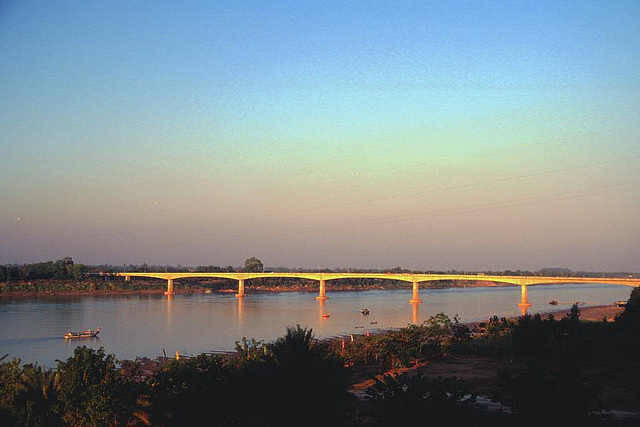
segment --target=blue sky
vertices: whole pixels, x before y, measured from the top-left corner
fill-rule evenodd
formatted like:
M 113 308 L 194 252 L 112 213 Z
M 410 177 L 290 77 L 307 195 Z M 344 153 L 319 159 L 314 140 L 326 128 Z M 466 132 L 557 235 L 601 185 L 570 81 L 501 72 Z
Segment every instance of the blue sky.
M 81 263 L 238 264 L 255 255 L 271 266 L 489 269 L 558 266 L 591 270 L 636 270 L 640 257 L 638 209 L 639 205 L 640 63 L 640 4 L 633 2 L 206 2 L 3 2 L 0 6 L 0 233 L 0 262 L 27 262 L 71 256 Z

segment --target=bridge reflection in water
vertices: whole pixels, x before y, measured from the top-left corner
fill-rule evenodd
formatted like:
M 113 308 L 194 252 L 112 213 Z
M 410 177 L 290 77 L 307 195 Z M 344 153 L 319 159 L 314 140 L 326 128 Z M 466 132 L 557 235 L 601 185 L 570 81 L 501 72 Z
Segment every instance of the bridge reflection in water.
M 411 323 L 413 324 L 417 324 L 419 323 L 418 318 L 419 320 L 419 306 L 420 302 L 413 302 L 411 303 L 412 309 L 412 319 Z
M 244 300 L 246 294 L 245 285 L 247 280 L 266 278 L 295 278 L 319 281 L 318 306 L 319 316 L 326 315 L 327 281 L 343 279 L 366 279 L 393 280 L 412 283 L 412 295 L 410 301 L 412 308 L 411 323 L 415 324 L 419 323 L 419 306 L 422 302 L 419 295 L 419 284 L 432 281 L 480 281 L 504 283 L 521 286 L 521 298 L 517 304 L 522 315 L 526 314 L 531 305 L 528 299 L 528 287 L 540 284 L 603 284 L 622 285 L 635 287 L 640 286 L 640 279 L 636 278 L 560 277 L 538 276 L 510 276 L 477 274 L 477 275 L 421 274 L 375 273 L 321 273 L 317 272 L 297 273 L 166 273 L 157 272 L 153 273 L 124 272 L 120 273 L 107 273 L 103 275 L 124 277 L 126 281 L 130 281 L 132 277 L 156 278 L 167 281 L 167 312 L 170 319 L 171 306 L 170 302 L 174 292 L 174 280 L 189 278 L 212 278 L 229 279 L 238 281 L 238 291 L 236 295 L 238 302 L 238 320 L 243 320 Z

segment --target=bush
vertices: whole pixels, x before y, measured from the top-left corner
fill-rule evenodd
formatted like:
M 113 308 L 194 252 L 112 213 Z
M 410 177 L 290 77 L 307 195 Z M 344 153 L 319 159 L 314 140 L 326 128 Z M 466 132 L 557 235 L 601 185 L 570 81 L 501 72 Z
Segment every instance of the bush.
M 383 425 L 401 425 L 426 420 L 436 425 L 446 422 L 449 425 L 457 425 L 461 423 L 468 422 L 474 418 L 474 412 L 479 409 L 477 404 L 475 395 L 471 394 L 465 383 L 455 378 L 446 378 L 440 377 L 434 378 L 424 377 L 420 371 L 414 374 L 404 373 L 393 375 L 387 374 L 381 379 L 376 378 L 374 386 L 366 390 L 366 396 L 376 411 L 376 416 Z

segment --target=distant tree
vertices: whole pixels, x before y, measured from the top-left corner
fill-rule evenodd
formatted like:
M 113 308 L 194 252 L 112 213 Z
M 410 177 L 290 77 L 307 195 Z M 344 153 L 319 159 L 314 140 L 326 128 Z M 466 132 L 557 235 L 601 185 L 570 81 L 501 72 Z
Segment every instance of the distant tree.
M 16 265 L 11 265 L 13 266 L 8 266 L 7 271 L 7 281 L 18 280 L 20 275 L 20 268 Z
M 263 264 L 260 260 L 255 257 L 250 257 L 252 258 L 248 258 L 245 262 L 245 271 L 248 272 L 263 272 L 264 268 Z
M 579 320 L 580 314 L 580 310 L 578 304 L 573 303 L 568 314 L 564 317 L 568 320 L 572 322 L 578 322 Z
M 210 266 L 200 266 L 196 267 L 196 271 L 199 272 L 220 272 L 222 271 L 221 267 L 212 265 L 208 265 Z

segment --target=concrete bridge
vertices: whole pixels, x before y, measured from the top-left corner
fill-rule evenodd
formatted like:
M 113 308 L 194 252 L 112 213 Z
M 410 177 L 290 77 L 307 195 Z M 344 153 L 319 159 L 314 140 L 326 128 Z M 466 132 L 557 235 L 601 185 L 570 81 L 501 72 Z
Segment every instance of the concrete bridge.
M 640 278 L 615 278 L 520 276 L 483 275 L 419 274 L 375 273 L 321 273 L 317 272 L 297 273 L 281 273 L 269 272 L 247 273 L 184 273 L 124 272 L 113 274 L 117 276 L 123 276 L 128 281 L 133 277 L 141 277 L 162 279 L 167 281 L 167 295 L 173 294 L 173 280 L 188 278 L 218 278 L 229 279 L 238 281 L 238 292 L 235 297 L 241 298 L 245 297 L 245 280 L 264 278 L 298 278 L 319 281 L 319 294 L 316 298 L 322 301 L 326 300 L 326 283 L 331 280 L 346 279 L 375 279 L 394 280 L 412 283 L 413 289 L 411 304 L 417 304 L 422 302 L 419 297 L 419 284 L 423 282 L 448 280 L 455 281 L 487 281 L 512 284 L 521 286 L 521 300 L 518 305 L 524 313 L 531 304 L 528 301 L 528 286 L 544 284 L 578 284 L 591 283 L 621 285 L 635 287 L 640 286 Z

